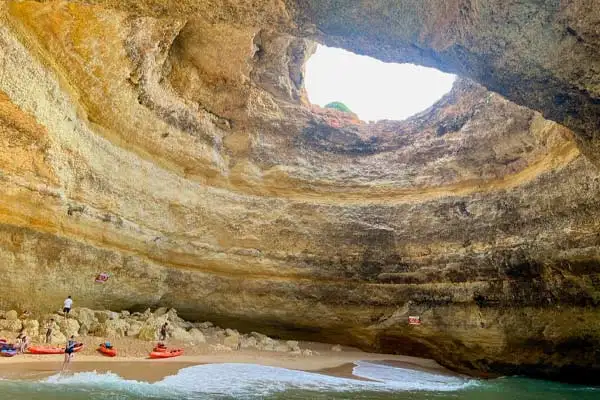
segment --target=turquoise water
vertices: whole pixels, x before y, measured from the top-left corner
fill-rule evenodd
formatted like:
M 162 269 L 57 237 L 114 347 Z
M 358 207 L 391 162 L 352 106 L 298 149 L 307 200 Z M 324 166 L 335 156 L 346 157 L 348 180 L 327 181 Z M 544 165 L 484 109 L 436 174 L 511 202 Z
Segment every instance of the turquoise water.
M 570 385 L 519 378 L 504 378 L 488 381 L 451 377 L 363 362 L 359 362 L 353 371 L 356 375 L 377 380 L 376 382 L 352 380 L 305 372 L 247 364 L 217 364 L 196 366 L 183 369 L 176 375 L 155 383 L 149 383 L 125 380 L 111 373 L 99 374 L 92 372 L 78 373 L 66 376 L 56 375 L 38 382 L 15 381 L 5 380 L 0 381 L 0 399 L 64 399 L 69 400 L 92 399 L 117 399 L 122 400 L 145 399 L 348 399 L 432 399 L 436 400 L 457 399 L 505 400 L 509 399 L 538 400 L 576 400 L 600 399 L 600 388 Z

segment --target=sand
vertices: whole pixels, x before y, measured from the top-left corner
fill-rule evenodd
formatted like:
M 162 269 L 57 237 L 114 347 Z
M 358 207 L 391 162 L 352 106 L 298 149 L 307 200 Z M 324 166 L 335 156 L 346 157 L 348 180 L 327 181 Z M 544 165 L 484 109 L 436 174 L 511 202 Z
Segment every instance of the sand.
M 192 345 L 171 341 L 166 344 L 170 347 L 183 348 L 185 352 L 183 356 L 169 359 L 152 360 L 147 357 L 154 344 L 133 338 L 119 338 L 111 341 L 119 353 L 117 357 L 112 358 L 104 356 L 97 352 L 97 345 L 105 340 L 97 337 L 83 337 L 78 339 L 87 345 L 81 353 L 76 353 L 70 367 L 70 372 L 94 371 L 99 372 L 112 372 L 126 379 L 150 382 L 156 382 L 167 376 L 174 375 L 181 369 L 189 366 L 216 363 L 247 363 L 320 373 L 347 378 L 362 379 L 352 374 L 356 361 L 365 360 L 399 367 L 444 374 L 454 374 L 432 360 L 406 356 L 369 353 L 348 347 L 342 347 L 342 351 L 332 351 L 330 344 L 310 342 L 300 342 L 301 349 L 310 349 L 318 355 L 307 356 L 288 353 L 253 350 L 241 350 L 225 351 L 214 347 L 215 343 L 205 343 Z M 61 369 L 64 355 L 40 355 L 24 354 L 9 358 L 0 358 L 0 378 L 13 379 L 27 379 L 38 380 L 58 373 Z
M 127 357 L 110 358 L 99 355 L 76 355 L 70 366 L 70 372 L 94 371 L 99 372 L 112 372 L 126 379 L 150 382 L 156 382 L 167 376 L 174 375 L 181 369 L 189 366 L 216 363 L 247 363 L 322 373 L 334 376 L 361 379 L 351 374 L 356 360 L 366 360 L 384 363 L 399 367 L 416 369 L 438 373 L 452 373 L 431 360 L 410 357 L 367 353 L 354 351 L 330 352 L 316 356 L 292 356 L 286 353 L 280 353 L 242 350 L 223 353 L 209 354 L 201 356 L 185 356 L 161 360 L 151 360 L 147 358 Z M 26 354 L 10 358 L 0 358 L 0 377 L 7 379 L 27 379 L 38 380 L 55 374 L 61 370 L 63 355 L 30 355 Z

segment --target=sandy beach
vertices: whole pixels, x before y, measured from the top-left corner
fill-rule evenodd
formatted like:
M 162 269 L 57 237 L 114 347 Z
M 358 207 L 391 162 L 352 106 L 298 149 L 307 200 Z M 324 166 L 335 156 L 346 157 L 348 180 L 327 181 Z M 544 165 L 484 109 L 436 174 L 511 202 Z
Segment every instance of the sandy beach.
M 71 363 L 70 372 L 95 371 L 99 373 L 112 372 L 125 379 L 150 382 L 156 382 L 167 376 L 175 375 L 180 369 L 195 365 L 218 363 L 245 363 L 321 373 L 340 377 L 362 379 L 352 374 L 355 361 L 366 360 L 400 367 L 445 374 L 454 374 L 432 360 L 403 356 L 368 353 L 352 349 L 344 350 L 340 352 L 322 351 L 319 355 L 307 356 L 295 356 L 283 353 L 244 350 L 225 352 L 217 352 L 198 355 L 185 355 L 175 358 L 159 360 L 152 360 L 146 357 L 125 356 L 110 358 L 97 354 L 89 346 L 83 354 L 77 354 Z M 0 377 L 7 379 L 26 379 L 35 380 L 54 375 L 61 370 L 63 355 L 36 355 L 26 354 L 10 358 L 0 358 Z M 148 348 L 150 344 L 145 343 Z

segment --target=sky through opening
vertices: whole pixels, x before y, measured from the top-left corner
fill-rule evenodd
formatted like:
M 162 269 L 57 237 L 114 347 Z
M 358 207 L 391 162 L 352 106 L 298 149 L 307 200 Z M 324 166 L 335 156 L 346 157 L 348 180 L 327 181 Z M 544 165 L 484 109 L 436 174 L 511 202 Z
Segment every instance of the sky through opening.
M 345 104 L 364 121 L 376 121 L 384 119 L 403 120 L 431 106 L 451 89 L 455 76 L 435 69 L 409 64 L 386 63 L 370 57 L 357 55 L 342 49 L 326 47 L 319 45 L 316 52 L 306 63 L 305 86 L 311 103 L 323 106 L 331 102 L 338 101 Z

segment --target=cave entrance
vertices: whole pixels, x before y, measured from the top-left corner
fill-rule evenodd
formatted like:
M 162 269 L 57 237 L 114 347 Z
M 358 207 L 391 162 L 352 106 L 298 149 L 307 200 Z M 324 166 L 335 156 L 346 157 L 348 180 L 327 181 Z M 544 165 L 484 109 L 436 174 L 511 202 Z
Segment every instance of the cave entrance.
M 305 69 L 305 86 L 310 102 L 323 107 L 327 106 L 353 112 L 363 121 L 396 120 L 403 120 L 430 107 L 451 89 L 455 76 L 435 69 L 409 64 L 386 63 L 370 57 L 358 55 L 342 49 L 319 45 L 314 55 L 307 61 Z

